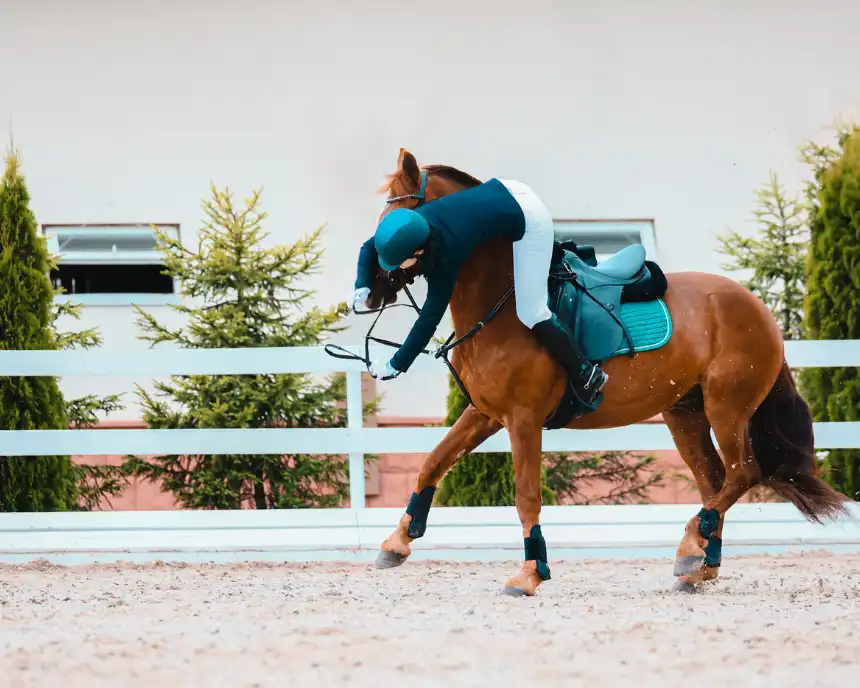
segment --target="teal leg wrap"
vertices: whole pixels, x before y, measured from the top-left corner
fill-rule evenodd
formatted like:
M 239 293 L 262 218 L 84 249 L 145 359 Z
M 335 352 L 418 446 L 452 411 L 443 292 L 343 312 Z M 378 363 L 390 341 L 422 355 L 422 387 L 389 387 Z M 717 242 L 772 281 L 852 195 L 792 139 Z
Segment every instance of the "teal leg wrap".
M 543 582 L 551 578 L 550 569 L 547 562 L 547 547 L 539 525 L 536 525 L 531 528 L 529 537 L 524 538 L 525 561 L 535 560 L 537 564 L 537 573 Z
M 705 564 L 710 567 L 720 567 L 721 561 L 722 539 L 714 535 L 709 538 L 706 548 L 705 546 Z
M 722 539 L 715 535 L 719 525 L 719 513 L 715 510 L 702 508 L 698 514 L 701 518 L 699 528 L 701 536 L 708 540 L 705 550 L 705 564 L 710 567 L 720 567 L 721 561 Z
M 407 530 L 407 535 L 411 538 L 416 539 L 422 537 L 426 530 L 429 512 L 433 499 L 437 487 L 430 486 L 423 488 L 419 494 L 413 492 L 406 510 L 407 515 L 412 516 L 412 520 Z
M 715 510 L 702 508 L 697 514 L 700 518 L 699 530 L 702 537 L 709 540 L 714 533 L 715 533 L 719 525 L 719 513 Z

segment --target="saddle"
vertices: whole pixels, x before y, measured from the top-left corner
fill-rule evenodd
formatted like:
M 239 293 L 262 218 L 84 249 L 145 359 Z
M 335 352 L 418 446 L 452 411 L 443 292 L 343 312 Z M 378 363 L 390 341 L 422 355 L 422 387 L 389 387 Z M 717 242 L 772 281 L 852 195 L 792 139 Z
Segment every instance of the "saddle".
M 593 363 L 599 364 L 625 350 L 632 355 L 639 349 L 625 321 L 629 319 L 622 314 L 622 304 L 655 302 L 665 295 L 668 285 L 664 274 L 657 264 L 646 259 L 645 248 L 639 244 L 629 245 L 598 265 L 593 245 L 578 245 L 557 235 L 552 257 L 549 279 L 549 308 L 570 331 L 581 352 Z M 563 427 L 575 417 L 587 414 L 595 409 L 581 402 L 570 385 L 557 410 L 546 420 L 544 427 L 550 429 Z M 671 333 L 671 320 L 662 302 L 659 307 L 666 313 L 666 342 Z M 652 345 L 645 348 L 658 348 Z
M 645 248 L 639 244 L 627 246 L 597 266 L 593 246 L 577 247 L 572 241 L 555 245 L 549 280 L 549 307 L 570 330 L 584 356 L 595 363 L 603 362 L 621 347 L 626 333 L 619 313 L 621 304 L 627 301 L 645 301 L 659 298 L 664 295 L 667 287 L 665 276 L 656 264 L 646 260 Z

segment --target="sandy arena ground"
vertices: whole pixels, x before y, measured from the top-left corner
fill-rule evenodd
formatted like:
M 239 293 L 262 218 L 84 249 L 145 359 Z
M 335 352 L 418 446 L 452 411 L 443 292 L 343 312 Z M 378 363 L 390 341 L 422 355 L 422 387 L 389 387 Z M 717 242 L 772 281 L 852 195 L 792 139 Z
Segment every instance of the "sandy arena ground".
M 860 679 L 860 555 L 809 554 L 780 557 L 738 557 L 725 560 L 722 580 L 698 596 L 670 595 L 671 562 L 654 560 L 552 563 L 553 578 L 534 599 L 514 599 L 495 595 L 508 574 L 516 569 L 510 564 L 408 563 L 400 569 L 379 572 L 366 565 L 112 565 L 66 568 L 46 564 L 0 567 L 0 684 L 5 688 L 96 688 L 101 686 L 163 688 L 219 687 L 438 686 L 518 686 L 706 686 L 849 687 Z

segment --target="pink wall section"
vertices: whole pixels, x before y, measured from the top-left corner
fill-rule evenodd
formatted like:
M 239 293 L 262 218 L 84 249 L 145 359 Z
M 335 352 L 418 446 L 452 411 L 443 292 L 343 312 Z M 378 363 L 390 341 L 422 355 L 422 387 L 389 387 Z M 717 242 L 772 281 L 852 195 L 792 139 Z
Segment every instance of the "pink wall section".
M 416 453 L 380 455 L 377 461 L 369 466 L 370 475 L 367 484 L 367 507 L 403 507 L 407 503 L 425 455 Z M 698 503 L 700 499 L 691 478 L 691 474 L 677 453 L 673 451 L 647 452 L 656 457 L 659 468 L 666 473 L 679 473 L 689 480 L 672 480 L 650 492 L 649 501 L 656 503 Z M 144 481 L 134 480 L 121 496 L 103 504 L 101 508 L 116 510 L 168 510 L 177 508 L 171 495 L 161 491 L 157 485 Z M 366 425 L 380 427 L 401 427 L 435 425 L 441 424 L 441 419 L 431 418 L 380 418 L 369 419 Z M 76 462 L 118 465 L 123 457 L 117 455 L 107 456 L 73 457 Z M 145 428 L 143 422 L 112 422 L 108 421 L 98 426 L 105 429 L 132 428 Z M 598 494 L 601 487 L 595 486 L 590 493 Z
M 103 501 L 102 508 L 106 510 L 167 510 L 176 509 L 172 495 L 161 491 L 158 485 L 132 478 L 129 485 L 119 497 L 112 498 L 109 504 Z M 107 455 L 103 456 L 73 456 L 73 460 L 78 463 L 102 465 L 120 465 L 122 461 L 122 455 Z M 105 421 L 97 426 L 98 429 L 142 429 L 146 427 L 143 422 L 123 421 Z

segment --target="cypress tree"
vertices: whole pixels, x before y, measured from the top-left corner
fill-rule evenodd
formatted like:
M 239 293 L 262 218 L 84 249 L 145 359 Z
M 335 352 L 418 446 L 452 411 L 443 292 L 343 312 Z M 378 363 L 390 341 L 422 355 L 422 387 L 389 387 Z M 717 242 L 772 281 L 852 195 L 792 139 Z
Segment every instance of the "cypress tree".
M 52 306 L 54 291 L 49 278 L 49 255 L 44 239 L 38 236 L 36 219 L 29 206 L 30 198 L 17 153 L 11 150 L 6 159 L 5 171 L 0 187 L 0 350 L 47 350 L 59 348 L 53 328 Z M 0 511 L 63 511 L 77 508 L 78 488 L 78 472 L 68 456 L 21 457 L 5 456 L 0 459 Z M 55 377 L 0 377 L 0 430 L 65 429 L 69 424 L 65 403 Z
M 806 267 L 807 279 L 804 326 L 807 339 L 860 339 L 860 127 L 851 127 L 840 132 L 838 150 L 810 145 L 805 152 L 805 159 L 814 166 L 815 176 L 809 187 L 811 243 Z M 856 367 L 840 368 L 816 368 L 804 370 L 801 376 L 802 388 L 816 421 L 860 421 L 860 370 Z M 830 450 L 825 463 L 825 474 L 832 485 L 853 499 L 860 499 L 860 450 Z

